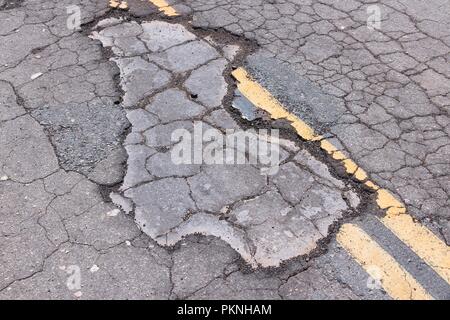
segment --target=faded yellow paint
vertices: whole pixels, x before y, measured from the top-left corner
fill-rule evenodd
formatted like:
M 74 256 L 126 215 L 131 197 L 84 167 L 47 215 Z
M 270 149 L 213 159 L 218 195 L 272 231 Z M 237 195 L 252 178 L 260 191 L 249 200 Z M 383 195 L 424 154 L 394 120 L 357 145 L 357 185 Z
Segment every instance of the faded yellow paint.
M 398 200 L 395 197 L 392 193 L 387 190 L 383 189 L 381 189 L 377 191 L 377 203 L 380 208 L 388 211 L 392 214 L 397 213 L 405 213 L 403 212 L 399 212 L 404 210 L 404 205 Z
M 342 226 L 337 236 L 337 240 L 342 247 L 371 275 L 379 281 L 386 292 L 393 298 L 399 300 L 431 300 L 433 299 L 417 281 L 391 256 L 366 234 L 363 230 L 356 226 L 351 224 L 347 224 Z
M 368 175 L 367 174 L 363 169 L 359 167 L 354 174 L 355 178 L 360 181 L 364 181 L 368 179 Z
M 313 128 L 293 114 L 286 110 L 269 92 L 250 77 L 246 70 L 242 68 L 239 68 L 233 71 L 232 75 L 238 82 L 237 86 L 243 95 L 257 107 L 265 111 L 270 115 L 272 119 L 284 119 L 291 123 L 292 126 L 300 137 L 307 141 L 320 141 L 320 147 L 337 160 L 340 160 L 348 173 L 357 179 L 362 181 L 367 179 L 367 174 L 355 163 L 329 141 L 325 139 L 321 135 L 317 134 Z
M 337 151 L 332 154 L 333 159 L 338 160 L 345 160 L 347 158 L 344 153 L 340 151 Z
M 317 137 L 312 129 L 305 123 L 296 117 L 294 116 L 289 116 L 285 119 L 291 122 L 293 127 L 294 127 L 298 134 L 306 140 L 313 141 L 317 139 L 320 139 L 320 137 Z
M 265 111 L 274 119 L 285 119 L 290 122 L 300 137 L 307 141 L 320 141 L 321 148 L 329 154 L 332 158 L 341 162 L 345 168 L 347 173 L 353 176 L 377 193 L 377 205 L 386 212 L 386 216 L 382 221 L 391 230 L 439 274 L 450 284 L 450 247 L 434 235 L 431 231 L 417 223 L 407 214 L 405 205 L 394 196 L 390 191 L 381 188 L 375 183 L 369 180 L 366 172 L 350 159 L 330 141 L 315 133 L 313 129 L 307 124 L 296 116 L 287 111 L 269 92 L 253 80 L 243 68 L 238 68 L 233 73 L 234 78 L 238 81 L 237 85 L 242 94 L 257 107 Z
M 429 230 L 425 227 L 415 222 L 412 217 L 406 214 L 396 214 L 392 215 L 388 214 L 384 218 L 380 219 L 384 225 L 388 228 L 401 240 L 417 253 L 417 255 L 429 265 L 445 280 L 450 284 L 450 250 L 448 246 Z
M 331 155 L 339 150 L 331 143 L 327 140 L 325 140 L 325 139 L 320 142 L 321 146 L 322 149 L 326 151 L 329 155 Z
M 450 284 L 450 247 L 448 246 L 428 229 L 415 221 L 407 212 L 405 205 L 394 196 L 390 191 L 381 188 L 377 192 L 377 203 L 380 208 L 386 210 L 386 214 L 380 221 L 402 241 L 407 245 L 423 260 L 441 276 L 446 282 Z
M 163 13 L 167 16 L 177 16 L 179 15 L 177 11 L 171 6 L 170 6 L 168 2 L 164 0 L 149 0 L 151 3 L 157 7 L 158 7 L 159 11 Z
M 251 98 L 252 103 L 253 103 L 258 107 L 268 112 L 274 119 L 278 119 L 285 118 L 289 117 L 289 113 L 284 109 L 276 99 L 272 97 L 270 93 L 257 83 L 251 80 L 248 75 L 247 71 L 242 68 L 238 68 L 232 72 L 233 77 L 238 81 L 238 87 L 243 94 L 249 98 Z
M 373 189 L 375 191 L 379 190 L 380 188 L 375 184 L 371 181 L 367 181 L 366 180 L 365 185 L 371 189 Z
M 239 82 L 238 87 L 243 94 L 257 107 L 266 111 L 274 119 L 284 119 L 291 123 L 291 124 L 298 134 L 304 139 L 309 141 L 314 140 L 320 140 L 323 138 L 316 135 L 311 127 L 294 115 L 285 110 L 281 104 L 265 89 L 257 83 L 250 79 L 246 71 L 242 68 L 237 68 L 232 74 Z
M 110 0 L 109 2 L 109 6 L 113 8 L 118 8 L 120 4 L 120 2 L 114 0 Z
M 346 168 L 346 172 L 352 175 L 354 175 L 358 169 L 358 167 L 354 161 L 350 159 L 346 158 L 347 159 L 343 159 L 342 162 L 345 168 Z

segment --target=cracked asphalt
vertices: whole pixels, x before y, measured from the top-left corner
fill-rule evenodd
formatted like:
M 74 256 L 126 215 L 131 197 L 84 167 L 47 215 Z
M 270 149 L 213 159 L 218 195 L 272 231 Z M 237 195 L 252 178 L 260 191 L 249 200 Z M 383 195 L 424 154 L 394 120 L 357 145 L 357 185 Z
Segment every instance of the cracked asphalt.
M 212 0 L 128 1 L 120 6 L 104 0 L 0 1 L 0 299 L 442 299 L 450 299 L 450 30 L 450 3 L 445 0 L 420 1 L 310 0 Z M 212 134 L 224 141 L 229 130 L 250 130 L 253 141 L 266 143 L 280 152 L 276 168 L 259 163 L 213 163 L 198 162 L 176 165 L 170 156 L 182 145 L 181 136 L 174 140 L 174 132 L 181 129 L 189 136 Z M 367 28 L 369 5 L 376 5 L 381 14 L 379 29 Z M 69 8 L 79 8 L 81 27 L 75 30 L 68 27 Z M 250 159 L 253 154 L 228 144 L 223 151 Z M 263 133 L 268 129 L 280 129 L 280 139 L 273 139 Z

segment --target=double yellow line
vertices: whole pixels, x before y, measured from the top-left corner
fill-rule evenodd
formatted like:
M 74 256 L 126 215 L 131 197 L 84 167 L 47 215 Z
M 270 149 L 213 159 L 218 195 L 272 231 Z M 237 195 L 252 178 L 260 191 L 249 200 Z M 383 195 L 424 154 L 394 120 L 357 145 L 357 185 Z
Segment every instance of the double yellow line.
M 234 71 L 232 75 L 237 81 L 237 85 L 242 94 L 257 107 L 265 111 L 274 119 L 284 119 L 289 121 L 300 137 L 307 141 L 315 141 L 319 143 L 321 148 L 325 151 L 334 159 L 341 162 L 348 174 L 375 191 L 377 195 L 377 205 L 385 211 L 387 215 L 379 220 L 442 277 L 450 285 L 450 248 L 429 230 L 413 220 L 411 216 L 406 213 L 406 207 L 389 191 L 380 187 L 368 178 L 367 173 L 328 140 L 316 133 L 314 129 L 296 116 L 287 111 L 270 93 L 250 77 L 246 70 L 239 68 Z M 356 261 L 370 274 L 375 266 L 379 272 L 378 276 L 383 287 L 390 296 L 395 299 L 432 299 L 431 295 L 388 253 L 375 242 L 370 236 L 357 226 L 352 224 L 346 224 L 341 227 L 336 239 Z M 148 0 L 164 14 L 172 17 L 180 14 L 164 0 Z
M 231 73 L 237 81 L 238 88 L 243 95 L 257 107 L 265 111 L 274 119 L 283 119 L 289 121 L 300 137 L 307 141 L 316 141 L 324 151 L 345 167 L 347 173 L 374 190 L 377 194 L 377 205 L 386 212 L 385 217 L 379 220 L 401 240 L 405 243 L 422 259 L 430 266 L 445 280 L 450 284 L 450 248 L 429 230 L 423 226 L 415 222 L 412 217 L 407 214 L 405 206 L 388 190 L 380 188 L 377 184 L 370 180 L 366 172 L 327 139 L 316 133 L 314 129 L 296 116 L 288 111 L 265 89 L 255 81 L 251 77 L 242 67 Z M 360 228 L 352 224 L 342 226 L 337 236 L 337 240 L 368 273 L 376 266 L 381 272 L 380 276 L 383 287 L 390 296 L 396 299 L 428 299 L 432 298 L 410 274 Z

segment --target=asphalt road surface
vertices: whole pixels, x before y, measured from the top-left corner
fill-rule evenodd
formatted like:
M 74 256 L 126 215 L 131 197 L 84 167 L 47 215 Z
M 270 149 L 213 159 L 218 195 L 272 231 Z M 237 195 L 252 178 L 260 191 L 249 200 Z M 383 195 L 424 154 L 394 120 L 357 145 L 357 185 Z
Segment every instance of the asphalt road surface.
M 446 0 L 339 0 L 218 0 L 137 0 L 121 1 L 91 0 L 0 0 L 0 299 L 364 299 L 450 299 L 450 3 Z

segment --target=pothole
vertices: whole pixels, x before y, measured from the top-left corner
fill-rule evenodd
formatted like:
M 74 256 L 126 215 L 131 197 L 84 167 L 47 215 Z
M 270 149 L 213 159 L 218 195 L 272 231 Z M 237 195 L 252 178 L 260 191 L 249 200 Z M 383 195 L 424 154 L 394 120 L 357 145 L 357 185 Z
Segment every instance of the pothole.
M 134 212 L 137 225 L 161 246 L 174 246 L 187 235 L 198 234 L 218 237 L 235 249 L 247 263 L 254 267 L 278 267 L 285 261 L 312 253 L 329 234 L 333 226 L 344 217 L 357 209 L 361 200 L 351 184 L 336 178 L 330 172 L 326 164 L 305 149 L 290 141 L 282 138 L 273 130 L 244 130 L 224 107 L 231 102 L 233 92 L 226 77 L 243 47 L 238 44 L 212 37 L 204 32 L 194 32 L 181 24 L 155 20 L 147 22 L 125 22 L 115 18 L 98 23 L 99 28 L 91 34 L 113 53 L 111 58 L 120 68 L 120 85 L 124 94 L 122 103 L 132 127 L 124 143 L 128 156 L 126 175 L 120 190 L 112 195 L 113 201 L 128 213 Z M 260 150 L 264 146 L 265 154 Z

